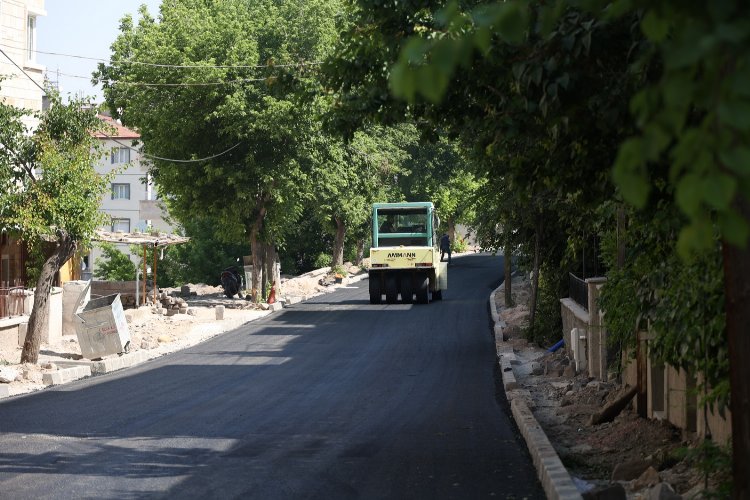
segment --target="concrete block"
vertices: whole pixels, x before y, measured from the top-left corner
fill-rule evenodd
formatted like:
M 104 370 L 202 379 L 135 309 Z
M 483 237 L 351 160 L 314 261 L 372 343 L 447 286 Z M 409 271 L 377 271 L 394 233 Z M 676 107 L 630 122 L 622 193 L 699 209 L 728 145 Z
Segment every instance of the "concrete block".
M 9 383 L 13 382 L 17 378 L 19 374 L 18 370 L 12 367 L 8 366 L 3 366 L 5 367 L 0 367 L 0 383 Z
M 25 323 L 20 323 L 18 326 L 18 346 L 22 346 L 24 345 L 28 330 L 28 322 L 23 322 Z
M 0 399 L 11 396 L 10 395 L 10 391 L 8 386 L 6 385 L 0 385 Z
M 274 302 L 274 303 L 270 305 L 270 310 L 273 311 L 279 311 L 283 309 L 283 304 L 280 302 Z
M 223 320 L 224 316 L 224 311 L 225 309 L 223 305 L 220 305 L 215 307 L 215 316 L 216 320 Z
M 46 385 L 58 385 L 85 377 L 91 376 L 91 368 L 88 366 L 79 366 L 75 367 L 64 368 L 53 372 L 43 374 L 43 383 Z

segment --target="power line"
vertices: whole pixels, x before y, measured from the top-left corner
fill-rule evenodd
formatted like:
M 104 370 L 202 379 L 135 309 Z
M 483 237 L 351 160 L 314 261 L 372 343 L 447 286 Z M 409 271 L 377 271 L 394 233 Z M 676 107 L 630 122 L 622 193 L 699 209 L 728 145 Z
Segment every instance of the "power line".
M 123 143 L 122 143 L 105 133 L 101 134 L 118 144 L 129 149 L 137 151 L 144 157 L 163 161 L 182 163 L 193 163 L 205 161 L 221 156 L 231 151 L 239 146 L 243 142 L 239 142 L 228 149 L 220 153 L 203 158 L 187 160 L 167 158 L 154 155 L 147 154 L 137 150 Z M 35 84 L 42 92 L 46 94 L 46 89 L 37 82 L 27 73 L 9 56 L 0 47 L 0 52 L 15 66 Z
M 45 93 L 47 91 L 22 68 L 4 51 L 0 47 L 0 52 L 18 69 L 30 80 L 40 89 Z
M 251 69 L 278 68 L 322 65 L 323 61 L 301 61 L 294 63 L 286 63 L 276 64 L 272 63 L 251 65 L 225 65 L 203 64 L 177 64 L 155 63 L 128 59 L 116 60 L 109 60 L 102 58 L 38 50 L 33 50 L 36 54 L 41 54 L 74 58 L 94 61 L 108 63 L 112 65 L 123 64 L 128 64 L 162 68 L 179 69 Z M 4 47 L 18 49 L 5 44 L 0 44 Z
M 276 77 L 273 76 L 259 78 L 246 78 L 231 80 L 208 82 L 177 82 L 171 83 L 167 82 L 163 83 L 129 81 L 119 80 L 108 80 L 102 79 L 98 81 L 101 83 L 105 83 L 117 85 L 136 87 L 183 87 L 206 86 L 214 86 L 238 84 L 242 83 L 265 82 Z M 91 77 L 81 75 L 77 75 L 56 71 L 54 74 L 66 77 L 91 80 Z
M 145 153 L 128 145 L 121 142 L 105 133 L 100 132 L 102 135 L 116 143 L 126 148 L 137 152 L 147 158 L 178 163 L 195 163 L 210 160 L 223 155 L 233 150 L 242 144 L 241 141 L 227 149 L 221 152 L 204 158 L 187 160 L 167 158 L 157 156 Z
M 140 82 L 134 81 L 134 82 L 119 80 L 99 80 L 100 83 L 106 83 L 116 85 L 135 87 L 183 87 L 206 86 L 214 86 L 238 84 L 242 83 L 263 82 L 268 81 L 270 77 L 266 77 L 264 78 L 248 78 L 222 81 L 206 82 L 181 82 L 167 83 Z M 68 75 L 60 72 L 60 75 L 79 78 L 87 78 L 79 75 Z

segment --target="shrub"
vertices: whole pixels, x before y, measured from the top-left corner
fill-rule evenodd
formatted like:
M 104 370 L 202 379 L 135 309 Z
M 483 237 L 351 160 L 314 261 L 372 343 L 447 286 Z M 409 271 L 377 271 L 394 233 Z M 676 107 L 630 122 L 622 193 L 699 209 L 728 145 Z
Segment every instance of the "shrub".
M 319 253 L 314 262 L 315 268 L 321 268 L 326 267 L 331 265 L 332 261 L 332 256 L 328 253 Z
M 135 280 L 136 276 L 136 268 L 134 263 L 130 260 L 129 256 L 117 249 L 113 244 L 106 243 L 101 245 L 102 251 L 105 259 L 97 258 L 95 262 L 95 268 L 94 277 L 105 280 L 112 281 L 128 281 Z

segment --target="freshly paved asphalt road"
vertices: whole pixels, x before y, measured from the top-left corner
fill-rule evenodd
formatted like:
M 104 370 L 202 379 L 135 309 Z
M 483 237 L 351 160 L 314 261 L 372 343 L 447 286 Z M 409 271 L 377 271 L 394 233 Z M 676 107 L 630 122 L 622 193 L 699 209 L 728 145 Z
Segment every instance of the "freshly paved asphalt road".
M 496 402 L 495 355 L 487 304 L 489 292 L 501 282 L 502 258 L 485 255 L 455 257 L 443 301 L 425 305 L 369 305 L 366 281 L 273 314 L 202 344 L 131 369 L 0 402 L 0 498 L 271 498 L 519 498 L 544 498 L 528 453 L 512 421 L 503 395 Z

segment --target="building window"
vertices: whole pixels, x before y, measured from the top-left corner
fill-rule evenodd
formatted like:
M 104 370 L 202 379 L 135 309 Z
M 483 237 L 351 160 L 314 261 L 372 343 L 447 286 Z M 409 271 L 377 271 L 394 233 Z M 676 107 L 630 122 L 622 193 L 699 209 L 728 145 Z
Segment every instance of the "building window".
M 129 200 L 130 198 L 130 184 L 126 183 L 112 183 L 112 200 L 120 199 L 124 199 Z
M 27 60 L 35 63 L 36 57 L 36 17 L 30 15 L 27 19 Z
M 130 149 L 126 147 L 116 147 L 111 149 L 111 164 L 126 163 L 130 161 Z
M 112 231 L 114 232 L 121 231 L 126 233 L 130 233 L 130 220 L 126 219 L 112 218 Z

